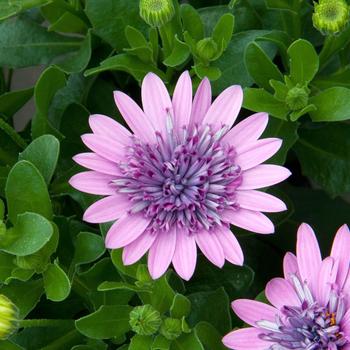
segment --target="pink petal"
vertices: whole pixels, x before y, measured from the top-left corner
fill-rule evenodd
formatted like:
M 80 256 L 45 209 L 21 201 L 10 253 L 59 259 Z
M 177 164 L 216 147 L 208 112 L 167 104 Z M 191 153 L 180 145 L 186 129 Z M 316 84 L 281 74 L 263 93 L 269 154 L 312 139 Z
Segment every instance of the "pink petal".
M 232 302 L 231 306 L 233 310 L 237 315 L 241 319 L 246 323 L 252 326 L 257 326 L 257 322 L 264 320 L 275 322 L 276 316 L 280 313 L 277 309 L 269 305 L 258 301 L 246 299 L 240 299 Z
M 282 278 L 274 278 L 266 285 L 265 292 L 266 296 L 270 303 L 278 309 L 282 309 L 284 305 L 285 306 L 300 306 L 300 301 L 291 283 L 286 280 Z
M 146 230 L 144 233 L 135 240 L 129 244 L 124 247 L 122 257 L 124 265 L 129 265 L 133 264 L 139 260 L 146 253 L 153 243 L 157 236 L 156 234 L 150 232 L 150 230 Z
M 192 106 L 192 83 L 191 78 L 187 70 L 181 74 L 175 87 L 172 102 L 174 114 L 175 124 L 179 130 L 184 126 L 188 127 L 190 119 Z
M 127 196 L 122 194 L 117 193 L 111 196 L 106 197 L 96 202 L 86 209 L 83 218 L 84 221 L 92 223 L 102 223 L 107 222 L 118 219 L 126 213 L 131 207 L 133 203 L 129 200 Z
M 179 276 L 184 279 L 188 281 L 192 276 L 194 272 L 196 264 L 197 256 L 197 251 L 194 235 L 189 234 L 188 232 L 182 229 L 177 229 L 177 238 L 176 247 L 173 258 L 172 262 L 175 269 Z
M 145 218 L 142 213 L 137 213 L 135 214 L 126 214 L 113 224 L 109 230 L 106 237 L 105 242 L 106 247 L 111 249 L 115 249 L 123 247 L 129 244 L 137 239 L 145 231 L 152 219 L 150 218 Z
M 349 336 L 350 334 L 350 310 L 349 308 L 343 317 L 341 323 L 340 322 L 342 333 L 343 331 L 345 335 Z
M 299 270 L 296 256 L 293 253 L 287 252 L 284 257 L 283 264 L 284 275 L 285 279 L 290 279 L 291 275 L 295 275 L 299 277 Z
M 235 147 L 239 147 L 243 144 L 248 144 L 253 142 L 257 140 L 261 136 L 267 125 L 268 121 L 268 113 L 256 113 L 243 120 L 232 128 L 225 136 L 223 139 L 224 142 L 226 142 Z
M 316 290 L 317 300 L 322 306 L 326 306 L 328 302 L 332 286 L 335 282 L 337 275 L 338 265 L 332 257 L 328 257 L 322 262 L 318 278 L 318 286 Z
M 80 165 L 86 168 L 102 173 L 111 175 L 120 176 L 121 174 L 117 167 L 116 163 L 107 160 L 100 156 L 95 153 L 89 152 L 75 155 L 73 158 L 74 161 Z
M 321 265 L 322 260 L 320 251 L 316 236 L 314 232 L 310 226 L 304 223 L 299 226 L 297 237 L 297 259 L 300 273 L 302 281 L 306 281 L 314 295 L 317 287 L 317 279 Z
M 283 211 L 287 209 L 285 203 L 278 198 L 264 192 L 252 190 L 245 191 L 236 191 L 236 199 L 239 204 L 241 208 L 247 209 L 255 211 L 270 212 L 278 212 Z
M 262 139 L 249 144 L 245 144 L 240 147 L 236 149 L 237 155 L 235 162 L 240 166 L 242 170 L 250 169 L 262 163 L 274 155 L 280 148 L 282 144 L 282 140 L 275 138 L 265 138 L 267 139 Z
M 338 230 L 334 240 L 331 252 L 332 257 L 338 260 L 339 264 L 337 279 L 337 283 L 341 289 L 342 285 L 343 286 L 348 275 L 350 263 L 350 253 L 349 255 L 350 247 L 350 233 L 349 229 L 347 225 L 343 225 Z
M 155 130 L 160 131 L 164 136 L 166 133 L 166 125 L 168 114 L 173 112 L 172 109 L 172 104 L 167 90 L 162 80 L 158 76 L 153 73 L 148 73 L 143 80 L 141 89 L 142 101 L 143 108 L 145 113 L 151 122 L 155 129 Z
M 124 157 L 125 153 L 125 146 L 120 143 L 121 142 L 114 141 L 109 138 L 100 135 L 94 134 L 85 134 L 81 136 L 81 137 L 85 145 L 93 151 L 102 157 L 113 162 L 116 162 Z
M 235 236 L 227 226 L 218 226 L 215 231 L 216 231 L 216 235 L 224 251 L 225 259 L 229 261 L 234 264 L 242 266 L 244 261 L 243 253 L 239 243 Z
M 193 102 L 191 120 L 191 126 L 197 125 L 201 124 L 211 104 L 212 95 L 211 92 L 211 86 L 209 80 L 206 78 L 204 78 L 199 85 L 195 94 Z
M 244 328 L 237 330 L 233 331 L 225 336 L 222 340 L 223 344 L 227 347 L 231 349 L 238 350 L 264 350 L 268 349 L 272 344 L 261 339 L 260 339 L 259 335 L 263 333 L 261 330 L 254 328 Z
M 146 142 L 155 142 L 155 131 L 150 120 L 141 109 L 129 96 L 124 93 L 119 91 L 115 91 L 114 96 L 115 102 L 118 108 L 124 119 L 130 128 L 137 137 L 142 140 Z
M 176 229 L 175 227 L 166 232 L 162 232 L 158 233 L 157 237 L 149 250 L 148 257 L 148 266 L 150 274 L 153 279 L 156 279 L 160 277 L 165 273 L 171 262 L 173 257 L 176 245 Z
M 202 252 L 207 258 L 210 261 L 215 265 L 221 268 L 225 262 L 225 257 L 223 249 L 218 239 L 215 234 L 216 233 L 211 233 L 205 230 L 203 230 L 195 234 L 195 239 L 198 246 Z
M 281 166 L 268 164 L 262 164 L 243 172 L 242 182 L 239 188 L 241 190 L 256 189 L 270 186 L 283 181 L 291 175 L 291 172 L 286 168 Z
M 82 192 L 85 192 L 90 194 L 103 195 L 110 195 L 115 194 L 116 191 L 114 186 L 110 182 L 116 177 L 109 175 L 103 174 L 93 171 L 85 171 L 87 172 L 82 172 L 75 175 L 69 180 L 69 184 L 76 189 Z
M 226 210 L 222 213 L 222 217 L 225 221 L 230 223 L 234 225 L 253 232 L 264 234 L 269 234 L 274 233 L 274 226 L 270 219 L 263 214 L 259 212 L 249 210 L 241 208 L 235 211 L 233 210 Z
M 96 134 L 111 138 L 113 140 L 117 140 L 127 146 L 130 142 L 131 133 L 123 126 L 116 121 L 109 117 L 102 115 L 96 114 L 90 116 L 89 120 L 89 124 L 93 132 Z
M 214 125 L 217 129 L 225 125 L 231 128 L 237 117 L 241 107 L 243 99 L 243 92 L 241 87 L 237 85 L 229 87 L 222 92 L 214 101 L 207 112 L 202 123 L 206 123 Z

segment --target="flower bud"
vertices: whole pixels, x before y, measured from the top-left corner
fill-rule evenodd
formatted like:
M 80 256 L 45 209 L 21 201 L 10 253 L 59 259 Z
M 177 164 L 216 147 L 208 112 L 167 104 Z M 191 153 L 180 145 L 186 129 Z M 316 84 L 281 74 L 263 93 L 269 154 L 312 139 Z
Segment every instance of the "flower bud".
M 285 102 L 290 109 L 290 110 L 294 111 L 299 110 L 307 106 L 309 93 L 309 89 L 306 87 L 301 87 L 298 83 L 297 85 L 289 90 L 287 94 Z
M 18 311 L 15 305 L 5 296 L 0 294 L 0 339 L 5 339 L 7 338 L 13 333 L 17 326 Z
M 139 8 L 140 10 L 140 15 L 146 23 L 152 26 L 158 27 L 162 26 L 170 21 L 173 17 L 175 13 L 175 9 L 173 4 L 173 0 L 140 0 Z
M 199 57 L 206 61 L 210 61 L 217 53 L 218 49 L 218 47 L 216 43 L 213 39 L 208 37 L 208 38 L 201 39 L 201 40 L 197 42 L 196 46 L 196 50 Z
M 144 305 L 142 306 L 138 306 L 133 309 L 130 313 L 129 318 L 129 323 L 131 327 L 134 332 L 140 335 L 151 335 L 155 334 L 158 330 L 161 324 L 161 318 L 160 313 L 156 310 L 150 305 Z
M 314 3 L 314 13 L 312 17 L 314 27 L 324 34 L 335 34 L 341 32 L 345 28 L 348 23 L 349 19 L 349 6 L 345 0 L 320 0 L 319 3 Z
M 163 322 L 161 327 L 160 332 L 163 336 L 169 340 L 173 340 L 177 338 L 181 335 L 182 331 L 182 324 L 181 320 L 173 318 L 166 318 Z

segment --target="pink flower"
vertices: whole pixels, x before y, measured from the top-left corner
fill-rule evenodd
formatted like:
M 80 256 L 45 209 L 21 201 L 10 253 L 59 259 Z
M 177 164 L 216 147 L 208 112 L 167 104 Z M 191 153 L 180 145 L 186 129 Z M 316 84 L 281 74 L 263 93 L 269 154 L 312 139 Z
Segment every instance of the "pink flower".
M 349 272 L 350 256 L 350 232 L 347 226 L 343 225 L 338 231 L 334 240 L 330 256 L 322 260 L 320 251 L 316 237 L 311 227 L 304 223 L 298 229 L 297 254 L 287 253 L 284 259 L 284 278 L 275 278 L 268 283 L 265 290 L 266 296 L 271 305 L 251 300 L 237 300 L 232 303 L 233 310 L 241 319 L 252 327 L 234 331 L 223 337 L 223 343 L 229 348 L 239 350 L 293 349 L 320 350 L 350 350 L 350 276 Z
M 262 212 L 278 212 L 286 209 L 285 204 L 274 196 L 255 190 L 281 182 L 291 174 L 286 168 L 275 165 L 260 165 L 278 151 L 282 140 L 274 138 L 258 139 L 268 123 L 267 113 L 258 113 L 253 115 L 231 128 L 241 108 L 243 94 L 240 86 L 231 86 L 221 93 L 212 104 L 210 83 L 206 78 L 201 82 L 192 102 L 192 86 L 189 72 L 184 72 L 179 79 L 171 99 L 161 79 L 153 73 L 147 74 L 142 83 L 142 100 L 143 110 L 126 94 L 116 90 L 114 97 L 118 108 L 132 132 L 110 118 L 100 115 L 92 115 L 89 120 L 93 133 L 82 136 L 82 140 L 92 152 L 79 154 L 73 158 L 79 164 L 91 170 L 74 175 L 70 180 L 70 184 L 77 189 L 87 193 L 106 196 L 89 207 L 84 214 L 84 220 L 91 223 L 99 223 L 117 220 L 110 229 L 106 237 L 106 246 L 112 249 L 123 248 L 123 260 L 126 265 L 135 263 L 148 251 L 148 267 L 153 278 L 158 278 L 166 271 L 171 262 L 179 275 L 187 281 L 192 276 L 196 265 L 197 246 L 213 264 L 222 267 L 225 259 L 237 265 L 243 265 L 243 254 L 238 242 L 230 230 L 230 223 L 248 230 L 264 234 L 274 233 L 274 225 Z

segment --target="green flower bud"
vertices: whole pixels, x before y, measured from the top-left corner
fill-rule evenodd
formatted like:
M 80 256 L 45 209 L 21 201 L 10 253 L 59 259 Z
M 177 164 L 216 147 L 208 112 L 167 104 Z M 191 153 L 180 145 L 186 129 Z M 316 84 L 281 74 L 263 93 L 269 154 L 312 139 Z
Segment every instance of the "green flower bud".
M 211 38 L 210 37 L 202 39 L 196 43 L 196 50 L 199 57 L 206 61 L 210 61 L 217 53 L 218 49 L 217 43 Z
M 131 327 L 134 332 L 140 335 L 151 335 L 155 334 L 158 330 L 161 324 L 161 318 L 160 313 L 156 310 L 150 305 L 144 305 L 142 306 L 138 306 L 133 309 L 130 313 L 129 318 L 129 323 Z
M 0 339 L 6 339 L 14 332 L 17 327 L 18 311 L 16 307 L 6 296 L 2 295 L 0 295 Z
M 285 101 L 290 110 L 294 111 L 299 110 L 307 106 L 308 102 L 309 90 L 307 87 L 301 87 L 298 83 L 297 85 L 289 90 L 286 97 Z
M 341 32 L 347 25 L 349 20 L 349 16 L 350 8 L 345 0 L 320 0 L 319 3 L 314 3 L 314 13 L 312 17 L 314 27 L 324 34 L 335 34 Z
M 172 318 L 166 318 L 163 322 L 161 327 L 160 332 L 163 336 L 169 340 L 173 340 L 177 338 L 181 335 L 182 331 L 182 324 L 181 320 Z
M 173 4 L 173 0 L 140 0 L 139 8 L 140 10 L 140 15 L 146 23 L 152 26 L 158 27 L 162 26 L 170 21 L 173 17 L 175 13 L 175 9 Z

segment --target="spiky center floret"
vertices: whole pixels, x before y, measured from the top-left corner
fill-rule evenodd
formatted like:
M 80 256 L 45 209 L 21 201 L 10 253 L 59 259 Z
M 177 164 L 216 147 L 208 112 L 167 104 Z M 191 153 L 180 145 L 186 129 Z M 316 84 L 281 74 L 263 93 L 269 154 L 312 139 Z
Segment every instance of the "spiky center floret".
M 276 316 L 276 321 L 272 322 L 264 320 L 258 322 L 259 327 L 267 332 L 260 335 L 261 339 L 275 343 L 268 349 L 275 350 L 291 349 L 322 350 L 341 350 L 345 344 L 350 344 L 341 329 L 341 322 L 346 310 L 346 306 L 344 298 L 342 294 L 334 288 L 330 291 L 328 302 L 324 306 L 314 299 L 306 283 L 301 283 L 297 276 L 292 276 L 294 287 L 301 301 L 301 306 L 284 306 L 282 310 L 282 316 Z
M 118 192 L 128 194 L 129 198 L 134 204 L 131 210 L 132 213 L 143 211 L 146 217 L 152 218 L 150 229 L 157 231 L 162 230 L 167 231 L 174 225 L 185 227 L 191 232 L 196 232 L 202 229 L 210 230 L 214 225 L 221 225 L 220 212 L 228 208 L 237 209 L 238 205 L 235 199 L 236 188 L 241 184 L 241 168 L 235 163 L 236 153 L 232 146 L 223 143 L 222 139 L 228 130 L 225 126 L 216 131 L 211 125 L 196 126 L 192 128 L 184 127 L 179 131 L 173 128 L 171 117 L 169 115 L 166 135 L 156 132 L 157 142 L 153 144 L 145 143 L 136 138 L 132 138 L 132 144 L 126 150 L 126 161 L 119 164 L 122 176 L 114 181 Z

